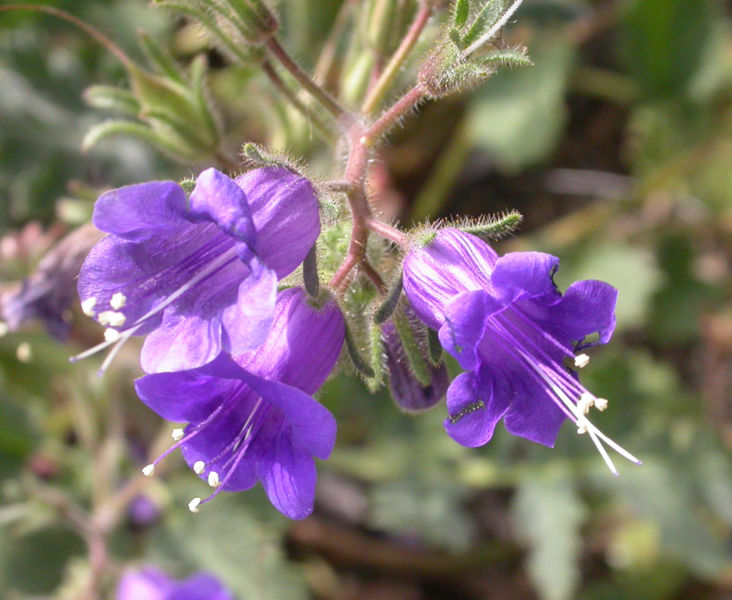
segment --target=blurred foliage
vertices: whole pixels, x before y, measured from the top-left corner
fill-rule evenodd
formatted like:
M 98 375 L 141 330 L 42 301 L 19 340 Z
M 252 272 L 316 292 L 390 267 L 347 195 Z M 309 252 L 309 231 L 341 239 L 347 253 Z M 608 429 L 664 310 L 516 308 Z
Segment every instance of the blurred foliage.
M 728 3 L 705 0 L 527 0 L 507 38 L 527 45 L 535 67 L 502 72 L 477 91 L 425 106 L 384 151 L 373 184 L 385 214 L 404 220 L 520 209 L 527 224 L 519 237 L 502 242 L 498 250 L 538 249 L 561 256 L 560 287 L 583 277 L 607 280 L 619 288 L 618 329 L 609 347 L 595 349 L 582 381 L 611 404 L 596 424 L 645 461 L 642 467 L 622 465 L 620 478 L 611 477 L 589 443 L 567 427 L 552 450 L 509 436 L 500 425 L 490 445 L 470 450 L 453 443 L 442 431 L 443 407 L 413 419 L 398 413 L 385 393 L 371 395 L 357 379 L 341 374 L 328 382 L 320 395 L 339 420 L 339 438 L 333 457 L 321 465 L 317 514 L 302 523 L 288 523 L 269 506 L 260 490 L 220 497 L 194 517 L 184 507 L 203 487 L 174 457 L 159 479 L 139 481 L 139 468 L 170 431 L 135 399 L 130 379 L 138 373 L 135 348 L 126 348 L 104 379 L 95 377 L 96 359 L 70 366 L 66 358 L 98 340 L 98 330 L 76 314 L 69 347 L 53 342 L 37 328 L 0 337 L 0 594 L 3 598 L 76 597 L 94 566 L 87 548 L 95 533 L 78 532 L 77 510 L 103 520 L 118 490 L 144 491 L 161 513 L 155 523 L 139 525 L 129 513 L 108 533 L 113 566 L 101 575 L 110 599 L 120 567 L 149 561 L 182 576 L 203 568 L 218 574 L 241 599 L 442 598 L 580 600 L 722 600 L 732 594 L 732 304 L 732 17 Z M 134 137 L 112 136 L 84 155 L 79 148 L 87 131 L 110 116 L 83 104 L 82 91 L 92 85 L 128 86 L 124 67 L 81 32 L 49 16 L 22 12 L 0 14 L 0 280 L 11 283 L 30 271 L 57 234 L 53 222 L 77 223 L 86 217 L 98 189 L 144 180 L 188 176 L 192 167 L 176 165 Z M 196 53 L 206 54 L 210 91 L 224 122 L 222 148 L 233 156 L 244 139 L 268 143 L 310 160 L 312 172 L 328 174 L 330 156 L 310 124 L 273 94 L 271 87 L 252 65 L 231 64 L 187 24 L 138 0 L 73 1 L 54 2 L 104 31 L 134 59 L 142 61 L 136 31 L 141 28 L 171 50 L 176 60 L 189 69 Z M 285 43 L 307 68 L 313 68 L 341 3 L 337 0 L 304 2 L 280 1 Z M 331 90 L 357 102 L 361 93 L 357 42 L 363 31 L 338 42 L 335 62 L 323 77 Z M 47 236 L 26 225 L 37 220 L 47 229 Z M 435 36 L 438 18 L 426 33 Z

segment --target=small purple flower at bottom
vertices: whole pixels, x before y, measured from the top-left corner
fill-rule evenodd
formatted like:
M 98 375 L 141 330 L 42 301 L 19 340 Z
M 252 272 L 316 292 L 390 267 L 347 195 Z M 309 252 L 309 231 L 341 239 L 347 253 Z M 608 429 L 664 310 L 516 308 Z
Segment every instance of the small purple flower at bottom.
M 176 580 L 157 568 L 148 566 L 138 571 L 129 571 L 124 574 L 119 583 L 116 596 L 117 600 L 234 600 L 234 596 L 212 575 L 207 573 L 199 573 L 181 581 Z
M 103 371 L 123 342 L 133 335 L 147 335 L 141 353 L 141 365 L 146 372 L 166 372 L 194 368 L 212 361 L 221 352 L 240 353 L 258 346 L 265 338 L 271 324 L 278 280 L 292 272 L 304 259 L 320 233 L 317 197 L 309 180 L 281 167 L 267 167 L 251 171 L 234 180 L 214 169 L 206 169 L 198 177 L 189 199 L 181 186 L 172 181 L 151 182 L 114 189 L 102 195 L 95 204 L 93 219 L 95 227 L 110 234 L 94 246 L 80 269 L 78 289 L 83 311 L 106 327 L 105 342 L 75 358 L 82 358 L 111 345 L 115 347 L 102 365 Z
M 484 445 L 491 439 L 497 422 L 502 419 L 509 432 L 552 447 L 561 425 L 567 417 L 577 425 L 579 434 L 587 432 L 613 474 L 617 471 L 603 444 L 607 445 L 636 464 L 640 461 L 602 433 L 586 418 L 590 408 L 605 409 L 608 401 L 595 397 L 580 383 L 576 370 L 585 366 L 590 359 L 582 349 L 609 341 L 615 326 L 616 289 L 603 282 L 592 280 L 574 282 L 563 296 L 556 287 L 552 277 L 560 262 L 556 257 L 538 252 L 516 252 L 500 257 L 484 242 L 475 236 L 450 228 L 439 231 L 426 246 L 409 252 L 404 264 L 404 290 L 419 318 L 438 331 L 441 344 L 467 371 L 456 378 L 448 389 L 446 430 L 453 439 L 469 448 Z
M 319 308 L 312 307 L 302 289 L 292 288 L 278 293 L 272 327 L 266 341 L 257 349 L 232 358 L 223 354 L 211 363 L 194 370 L 148 375 L 136 380 L 136 390 L 141 400 L 165 419 L 189 423 L 186 428 L 173 430 L 174 445 L 142 472 L 152 476 L 156 464 L 179 446 L 188 465 L 215 490 L 206 500 L 196 498 L 188 505 L 192 512 L 197 512 L 200 504 L 207 502 L 221 491 L 236 491 L 250 489 L 260 480 L 269 499 L 280 512 L 293 519 L 303 519 L 313 511 L 316 477 L 314 458 L 327 459 L 335 443 L 336 423 L 330 412 L 312 397 L 332 370 L 340 353 L 345 333 L 344 318 L 335 302 L 329 301 Z

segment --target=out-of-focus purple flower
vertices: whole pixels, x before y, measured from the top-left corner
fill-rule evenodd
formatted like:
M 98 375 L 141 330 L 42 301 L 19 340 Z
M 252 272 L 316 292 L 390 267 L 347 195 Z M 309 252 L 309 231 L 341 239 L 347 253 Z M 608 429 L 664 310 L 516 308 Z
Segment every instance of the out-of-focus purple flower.
M 148 527 L 156 522 L 160 517 L 160 509 L 150 498 L 143 494 L 135 497 L 128 505 L 128 515 L 129 521 L 135 528 L 143 528 Z
M 419 381 L 415 375 L 398 334 L 395 325 L 391 322 L 387 322 L 382 327 L 382 337 L 386 359 L 386 364 L 389 375 L 389 383 L 392 396 L 399 408 L 408 413 L 416 413 L 425 411 L 436 405 L 444 396 L 449 384 L 448 372 L 443 362 L 437 366 L 427 365 L 431 383 L 425 385 Z
M 106 342 L 76 358 L 80 358 L 109 345 L 120 344 L 132 335 L 147 335 L 140 358 L 143 370 L 153 373 L 195 368 L 214 360 L 222 350 L 236 355 L 259 345 L 265 338 L 272 322 L 277 281 L 300 265 L 320 233 L 318 202 L 310 181 L 282 167 L 265 167 L 246 173 L 235 181 L 213 168 L 200 173 L 189 199 L 177 183 L 170 181 L 150 182 L 116 189 L 101 195 L 95 206 L 93 223 L 108 234 L 92 250 L 80 270 L 78 289 L 83 311 L 108 328 L 105 333 Z M 113 349 L 103 368 L 115 353 Z
M 70 308 L 76 297 L 74 286 L 81 264 L 92 246 L 98 242 L 102 234 L 91 225 L 84 225 L 68 234 L 50 249 L 39 263 L 35 272 L 12 289 L 3 294 L 0 300 L 0 311 L 7 324 L 9 330 L 14 331 L 20 328 L 26 322 L 37 319 L 42 321 L 51 336 L 62 342 L 68 339 L 70 327 Z
M 117 591 L 117 600 L 234 600 L 234 596 L 212 575 L 204 572 L 194 575 L 187 579 L 179 581 L 172 578 L 162 571 L 154 567 L 148 566 L 138 571 L 129 571 L 124 574 L 119 583 Z
M 574 282 L 563 296 L 551 278 L 559 265 L 557 257 L 537 252 L 516 252 L 500 257 L 480 238 L 452 229 L 443 229 L 424 247 L 411 252 L 404 263 L 404 289 L 417 315 L 429 326 L 438 330 L 441 344 L 467 371 L 456 378 L 448 389 L 446 430 L 453 439 L 468 447 L 482 446 L 491 439 L 497 422 L 502 419 L 509 432 L 552 447 L 561 425 L 567 417 L 576 424 L 580 433 L 588 433 L 611 470 L 617 472 L 604 447 L 603 442 L 634 462 L 640 462 L 598 430 L 586 417 L 592 405 L 603 411 L 608 401 L 594 396 L 581 385 L 575 369 L 585 366 L 590 358 L 580 350 L 609 341 L 615 326 L 616 289 L 603 282 L 591 280 Z
M 313 457 L 327 459 L 335 443 L 336 421 L 328 410 L 311 397 L 323 383 L 334 366 L 342 347 L 345 333 L 344 319 L 335 302 L 329 301 L 319 308 L 312 307 L 301 289 L 293 288 L 278 293 L 272 327 L 266 340 L 259 348 L 231 358 L 223 354 L 212 362 L 195 370 L 148 375 L 136 381 L 137 394 L 151 408 L 167 420 L 190 423 L 186 428 L 173 430 L 174 445 L 143 471 L 150 476 L 156 464 L 174 449 L 180 447 L 185 459 L 195 472 L 216 489 L 204 502 L 208 501 L 221 490 L 234 491 L 249 489 L 260 480 L 273 506 L 292 519 L 305 518 L 312 512 L 315 492 L 316 472 Z M 196 497 L 188 507 L 197 512 L 201 499 Z

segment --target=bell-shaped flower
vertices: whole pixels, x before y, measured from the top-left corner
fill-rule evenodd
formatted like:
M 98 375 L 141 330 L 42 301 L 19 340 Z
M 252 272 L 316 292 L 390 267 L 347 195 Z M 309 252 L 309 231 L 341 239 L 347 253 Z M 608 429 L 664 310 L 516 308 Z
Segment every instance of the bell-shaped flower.
M 110 234 L 95 245 L 82 266 L 77 285 L 83 311 L 104 326 L 106 342 L 76 357 L 81 358 L 113 344 L 114 348 L 101 368 L 105 368 L 121 344 L 132 335 L 147 335 L 140 360 L 144 370 L 153 373 L 195 368 L 214 360 L 222 350 L 235 355 L 256 347 L 264 340 L 272 323 L 277 281 L 292 272 L 302 262 L 320 233 L 317 198 L 310 181 L 282 167 L 267 167 L 251 171 L 234 180 L 212 168 L 200 173 L 189 199 L 181 186 L 172 181 L 149 182 L 112 190 L 102 195 L 95 205 L 93 221 L 97 228 Z
M 576 424 L 579 433 L 588 433 L 612 472 L 618 473 L 603 444 L 607 444 L 629 460 L 638 463 L 637 459 L 597 429 L 586 416 L 592 406 L 603 411 L 608 402 L 591 394 L 579 381 L 577 369 L 584 367 L 590 359 L 582 349 L 609 341 L 615 326 L 616 289 L 602 281 L 588 280 L 573 283 L 563 295 L 554 284 L 553 275 L 560 263 L 557 257 L 537 252 L 516 252 L 500 257 L 481 239 L 454 229 L 441 229 L 427 245 L 409 253 L 404 264 L 404 290 L 419 318 L 438 331 L 441 344 L 467 371 L 453 381 L 448 391 L 446 429 L 451 437 L 467 447 L 483 446 L 491 439 L 497 422 L 502 419 L 509 432 L 552 447 L 561 425 L 568 418 Z
M 154 567 L 147 566 L 138 571 L 127 571 L 122 577 L 118 585 L 116 596 L 117 600 L 234 600 L 234 596 L 212 575 L 204 572 L 199 573 L 183 580 L 175 580 L 164 572 Z
M 223 354 L 207 365 L 187 371 L 146 375 L 136 381 L 137 392 L 141 400 L 166 420 L 189 423 L 185 429 L 174 429 L 172 436 L 176 443 L 142 472 L 151 476 L 158 462 L 179 446 L 188 465 L 215 490 L 207 499 L 193 499 L 188 507 L 194 512 L 222 490 L 233 491 L 249 489 L 260 480 L 273 506 L 292 519 L 302 519 L 312 512 L 315 492 L 316 472 L 313 457 L 327 459 L 335 443 L 336 423 L 330 412 L 312 397 L 326 379 L 338 359 L 345 335 L 344 319 L 336 303 L 330 300 L 319 307 L 312 306 L 301 288 L 292 288 L 278 293 L 272 327 L 266 340 L 259 348 L 234 357 Z

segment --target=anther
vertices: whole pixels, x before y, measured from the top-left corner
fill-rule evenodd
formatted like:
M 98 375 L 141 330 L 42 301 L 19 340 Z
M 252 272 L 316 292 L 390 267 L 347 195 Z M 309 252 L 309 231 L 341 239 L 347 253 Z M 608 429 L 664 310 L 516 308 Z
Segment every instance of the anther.
M 97 301 L 96 297 L 91 297 L 81 303 L 82 312 L 86 315 L 92 317 L 95 315 L 94 310 L 93 310 L 95 306 Z
M 594 402 L 594 406 L 600 411 L 605 411 L 608 406 L 608 400 L 604 398 L 597 398 Z
M 577 433 L 578 435 L 582 435 L 586 433 L 587 433 L 588 429 L 586 423 L 584 422 L 580 422 L 579 424 L 578 422 Z
M 590 408 L 595 404 L 595 399 L 593 395 L 588 392 L 583 392 L 577 402 L 577 407 L 580 412 L 585 415 L 589 414 Z
M 182 439 L 184 436 L 184 430 L 181 428 L 176 428 L 171 431 L 171 436 L 174 441 L 178 441 Z
M 143 475 L 147 477 L 150 477 L 154 475 L 155 469 L 155 465 L 153 464 L 147 464 L 142 470 Z
M 208 485 L 214 488 L 216 488 L 220 485 L 220 481 L 218 473 L 215 471 L 210 471 L 208 475 L 207 482 L 208 480 Z
M 116 292 L 111 298 L 109 304 L 114 310 L 118 310 L 125 306 L 127 299 L 125 295 L 120 292 Z
M 106 341 L 112 343 L 117 341 L 121 338 L 121 334 L 118 330 L 110 328 L 106 328 L 104 332 L 104 337 Z
M 205 464 L 204 461 L 199 460 L 194 463 L 193 468 L 194 472 L 199 475 L 204 472 L 205 468 Z
M 199 506 L 201 503 L 201 498 L 197 497 L 191 500 L 188 505 L 190 512 L 194 513 L 198 513 L 199 511 Z
M 7 323 L 3 321 L 0 321 L 0 337 L 2 337 L 6 335 L 9 331 L 9 327 Z
M 574 358 L 574 367 L 581 369 L 588 365 L 590 361 L 590 357 L 586 354 L 583 353 L 578 355 Z
M 119 327 L 123 326 L 126 321 L 126 317 L 123 313 L 112 311 L 104 311 L 99 313 L 97 319 L 100 324 L 104 326 Z

